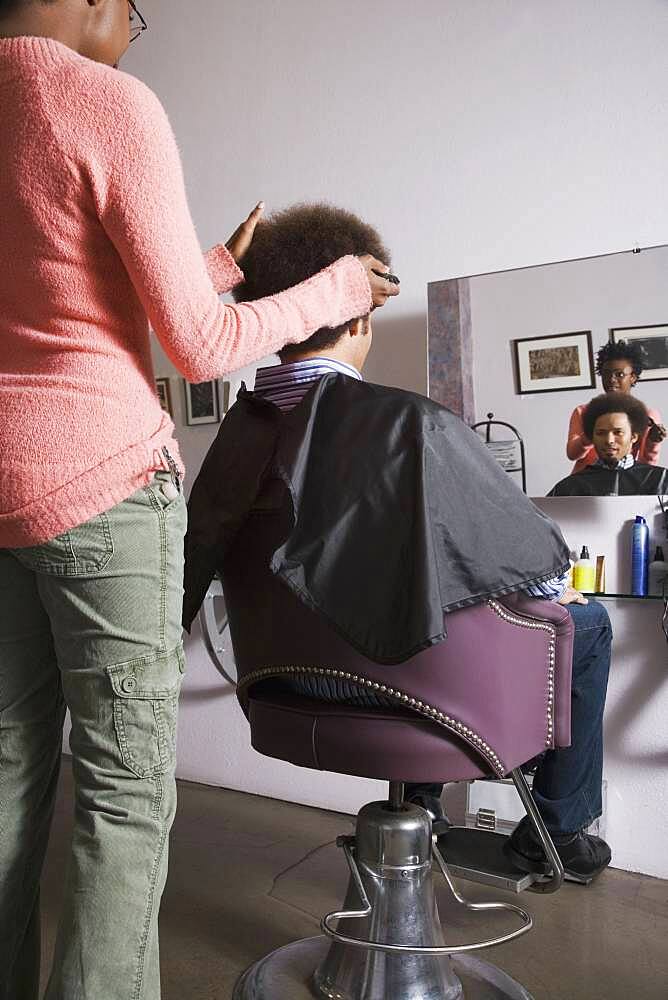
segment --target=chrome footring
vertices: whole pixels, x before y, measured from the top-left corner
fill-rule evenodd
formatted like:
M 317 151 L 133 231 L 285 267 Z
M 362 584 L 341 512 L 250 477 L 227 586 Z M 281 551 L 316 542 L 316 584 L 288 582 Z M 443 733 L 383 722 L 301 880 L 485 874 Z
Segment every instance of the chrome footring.
M 405 804 L 401 813 L 389 811 L 385 803 L 371 803 L 363 808 L 358 817 L 356 837 L 340 837 L 337 842 L 343 849 L 350 869 L 351 877 L 345 909 L 327 914 L 321 921 L 321 931 L 339 945 L 392 955 L 432 956 L 437 957 L 481 950 L 515 939 L 531 929 L 533 922 L 529 913 L 518 905 L 502 901 L 470 902 L 458 892 L 438 847 L 432 843 L 430 817 L 418 806 Z M 432 855 L 436 861 L 456 902 L 468 910 L 476 912 L 506 911 L 520 918 L 521 926 L 509 932 L 469 944 L 449 945 L 444 942 L 433 893 Z M 338 931 L 338 922 L 345 919 L 363 921 L 360 934 L 353 936 Z M 361 902 L 361 907 L 353 908 L 354 900 Z
M 392 975 L 374 978 L 372 969 L 378 956 L 367 955 L 366 970 L 360 964 L 359 971 L 360 975 L 353 992 L 343 992 L 335 987 L 328 993 L 315 984 L 314 970 L 324 965 L 331 943 L 324 937 L 319 936 L 292 943 L 263 958 L 243 974 L 233 993 L 233 1000 L 332 1000 L 442 1000 L 454 1000 L 455 996 L 467 1000 L 532 1000 L 532 994 L 500 969 L 473 956 L 463 956 L 432 960 L 441 963 L 448 963 L 456 980 L 458 993 L 413 992 L 410 987 L 408 992 L 396 990 Z M 402 957 L 391 957 L 390 962 L 403 964 L 407 960 Z M 361 961 L 363 954 L 356 950 L 355 954 Z

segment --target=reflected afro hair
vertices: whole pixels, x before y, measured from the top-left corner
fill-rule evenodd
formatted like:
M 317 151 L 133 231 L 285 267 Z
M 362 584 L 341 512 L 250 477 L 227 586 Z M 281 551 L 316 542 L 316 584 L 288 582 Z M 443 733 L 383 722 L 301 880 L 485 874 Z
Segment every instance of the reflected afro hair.
M 596 372 L 601 375 L 604 364 L 612 361 L 628 360 L 631 364 L 635 374 L 639 377 L 645 366 L 645 355 L 642 346 L 637 343 L 621 340 L 617 342 L 609 342 L 599 349 L 596 355 Z
M 583 425 L 585 433 L 589 440 L 593 439 L 594 428 L 598 418 L 609 413 L 627 413 L 633 432 L 641 436 L 647 427 L 649 419 L 645 405 L 634 396 L 624 393 L 604 393 L 594 398 L 588 405 L 583 413 Z
M 311 277 L 343 256 L 370 254 L 390 267 L 390 255 L 377 231 L 353 213 L 325 203 L 297 204 L 259 222 L 253 240 L 241 263 L 245 280 L 232 291 L 236 302 L 251 301 L 281 292 Z M 297 345 L 288 345 L 279 353 L 283 360 L 305 349 L 317 350 L 332 346 L 340 339 L 348 328 L 348 323 L 335 328 L 323 328 L 317 331 L 304 343 Z

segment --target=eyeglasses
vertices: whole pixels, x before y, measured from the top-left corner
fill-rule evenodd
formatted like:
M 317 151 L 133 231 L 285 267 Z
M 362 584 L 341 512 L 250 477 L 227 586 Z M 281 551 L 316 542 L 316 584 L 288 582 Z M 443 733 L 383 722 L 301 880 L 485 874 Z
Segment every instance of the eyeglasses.
M 143 32 L 147 30 L 148 26 L 146 21 L 132 0 L 128 0 L 130 11 L 130 42 L 134 42 Z
M 604 368 L 601 373 L 603 377 L 606 377 L 612 381 L 618 381 L 630 375 L 634 374 L 634 368 L 626 368 L 619 370 L 613 370 Z

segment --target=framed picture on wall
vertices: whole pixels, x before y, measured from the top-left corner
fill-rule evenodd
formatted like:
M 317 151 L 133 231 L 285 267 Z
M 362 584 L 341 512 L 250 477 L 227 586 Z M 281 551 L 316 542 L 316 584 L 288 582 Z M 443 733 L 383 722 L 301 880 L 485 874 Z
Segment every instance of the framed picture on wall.
M 155 378 L 156 389 L 161 408 L 173 418 L 173 411 L 170 384 L 170 379 L 167 377 Z
M 513 340 L 515 358 L 517 389 L 518 394 L 538 393 L 593 388 L 595 384 L 591 331 L 576 332 Z
M 184 380 L 186 424 L 191 425 L 217 423 L 221 420 L 219 403 L 218 384 L 216 380 L 195 384 L 191 384 Z
M 609 331 L 610 340 L 616 343 L 622 340 L 627 341 L 633 341 L 640 344 L 645 356 L 645 365 L 641 377 L 643 381 L 668 379 L 668 324 L 639 327 L 626 327 L 614 328 Z

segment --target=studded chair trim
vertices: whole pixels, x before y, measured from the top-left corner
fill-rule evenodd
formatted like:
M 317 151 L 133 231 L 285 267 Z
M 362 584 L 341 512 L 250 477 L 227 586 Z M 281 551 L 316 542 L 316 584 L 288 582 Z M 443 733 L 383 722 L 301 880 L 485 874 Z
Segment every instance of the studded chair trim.
M 272 677 L 306 675 L 343 679 L 396 701 L 398 707 L 406 708 L 440 725 L 465 742 L 484 759 L 499 777 L 503 777 L 508 770 L 498 753 L 479 733 L 456 718 L 398 688 L 369 679 L 358 673 L 319 666 L 283 664 L 259 669 L 249 673 L 239 681 L 238 694 L 258 682 Z M 519 628 L 543 631 L 549 635 L 548 649 L 545 746 L 550 749 L 553 745 L 554 725 L 554 680 L 556 645 L 556 628 L 548 622 L 516 614 L 491 599 L 487 604 L 499 618 Z

